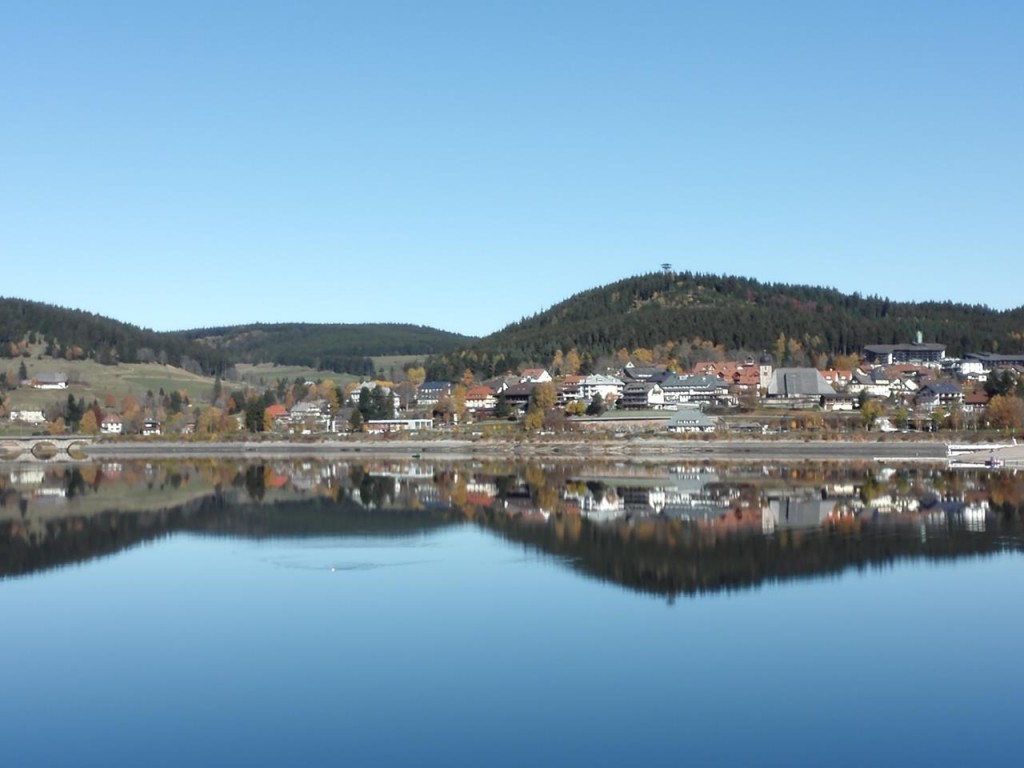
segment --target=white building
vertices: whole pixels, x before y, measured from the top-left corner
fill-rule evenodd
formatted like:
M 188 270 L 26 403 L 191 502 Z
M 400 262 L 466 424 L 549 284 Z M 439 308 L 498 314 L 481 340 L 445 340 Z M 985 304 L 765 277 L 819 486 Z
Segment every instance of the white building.
M 12 410 L 10 414 L 10 420 L 23 423 L 32 424 L 40 424 L 45 423 L 46 419 L 43 411 L 36 409 L 20 409 L 18 410 Z

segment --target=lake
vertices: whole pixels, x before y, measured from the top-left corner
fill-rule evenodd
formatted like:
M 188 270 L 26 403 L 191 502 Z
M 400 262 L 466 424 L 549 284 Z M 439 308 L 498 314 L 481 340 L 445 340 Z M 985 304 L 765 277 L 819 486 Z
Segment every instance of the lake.
M 0 472 L 0 643 L 5 669 L 0 725 L 7 765 L 610 765 L 615 764 L 1016 765 L 1024 673 L 1015 661 L 1020 648 L 1024 477 L 1007 472 L 953 471 L 941 467 L 795 462 L 789 466 L 753 464 L 327 462 L 190 461 L 61 465 L 6 464 Z

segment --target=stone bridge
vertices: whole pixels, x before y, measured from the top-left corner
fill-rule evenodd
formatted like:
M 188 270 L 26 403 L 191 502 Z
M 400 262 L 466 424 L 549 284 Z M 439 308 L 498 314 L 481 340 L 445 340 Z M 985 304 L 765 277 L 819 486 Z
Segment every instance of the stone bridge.
M 87 460 L 83 450 L 95 443 L 94 437 L 83 435 L 60 435 L 58 436 L 11 437 L 0 438 L 0 461 L 33 462 L 62 462 Z

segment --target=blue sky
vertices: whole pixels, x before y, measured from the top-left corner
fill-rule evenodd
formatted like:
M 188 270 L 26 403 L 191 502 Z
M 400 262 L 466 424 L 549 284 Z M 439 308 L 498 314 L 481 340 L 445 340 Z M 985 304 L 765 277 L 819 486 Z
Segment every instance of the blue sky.
M 1023 304 L 1024 218 L 1024 2 L 1001 2 L 683 2 L 207 2 L 4 3 L 0 41 L 0 293 L 78 308 L 161 330 L 251 322 L 413 322 L 471 334 L 488 333 L 590 287 L 673 264 L 674 268 L 828 286 L 903 299 L 948 299 L 1005 308 Z

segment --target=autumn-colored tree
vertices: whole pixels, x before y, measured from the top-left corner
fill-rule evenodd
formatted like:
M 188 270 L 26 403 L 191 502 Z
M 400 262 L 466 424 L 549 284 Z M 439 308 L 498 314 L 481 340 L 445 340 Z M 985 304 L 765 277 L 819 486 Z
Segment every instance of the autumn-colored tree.
M 861 420 L 865 429 L 869 430 L 874 426 L 876 422 L 883 414 L 883 409 L 880 403 L 874 400 L 867 400 L 862 404 L 860 409 L 861 413 Z
M 542 410 L 546 410 L 554 407 L 557 399 L 557 391 L 553 382 L 544 382 L 537 385 L 533 390 L 531 394 L 530 402 Z
M 318 383 L 317 388 L 317 393 L 319 398 L 325 400 L 328 404 L 330 409 L 330 413 L 333 414 L 337 412 L 339 405 L 338 397 L 337 393 L 338 391 L 333 381 L 329 379 L 325 379 Z
M 134 396 L 128 394 L 122 399 L 121 406 L 121 414 L 123 419 L 127 420 L 131 420 L 139 415 L 140 408 L 138 403 Z
M 562 351 L 560 348 L 555 350 L 551 362 L 551 367 L 554 372 L 561 373 L 562 371 L 564 360 Z
M 538 431 L 543 425 L 544 417 L 544 413 L 541 409 L 530 406 L 527 411 L 523 421 L 524 428 L 528 431 Z
M 406 376 L 408 380 L 417 387 L 425 381 L 426 375 L 425 368 L 421 366 L 413 366 L 406 369 Z
M 847 370 L 851 371 L 857 369 L 860 363 L 859 355 L 852 353 L 847 355 L 840 355 L 833 358 L 832 367 L 837 370 Z
M 582 400 L 573 400 L 566 405 L 565 412 L 567 416 L 581 416 L 585 414 L 587 406 Z
M 58 417 L 54 420 L 47 423 L 47 433 L 55 436 L 64 434 L 66 431 L 64 420 L 62 417 Z
M 776 366 L 782 366 L 786 359 L 787 343 L 786 336 L 781 332 L 775 342 L 774 348 L 775 362 Z
M 632 358 L 641 365 L 648 366 L 652 364 L 654 357 L 651 350 L 644 348 L 635 348 L 632 353 Z
M 1016 430 L 1024 426 L 1024 401 L 1012 395 L 996 395 L 990 399 L 985 411 L 985 419 L 993 427 L 1007 432 Z
M 456 423 L 462 423 L 466 410 L 466 386 L 462 384 L 455 384 L 452 390 L 451 399 L 451 406 L 455 417 Z
M 116 396 L 109 392 L 104 394 L 103 398 L 105 407 L 109 409 L 116 408 L 117 403 Z
M 92 409 L 87 409 L 80 419 L 79 426 L 79 432 L 83 434 L 90 435 L 98 434 L 99 430 L 99 425 L 95 413 Z
M 197 421 L 196 428 L 196 434 L 203 436 L 212 436 L 226 430 L 226 415 L 223 410 L 214 406 L 210 406 L 202 410 Z
M 575 375 L 579 373 L 581 364 L 580 355 L 575 347 L 569 350 L 565 355 L 562 367 L 563 373 L 566 375 Z
M 467 368 L 463 372 L 461 379 L 461 384 L 465 387 L 473 386 L 472 385 L 475 379 L 474 373 L 471 369 Z

